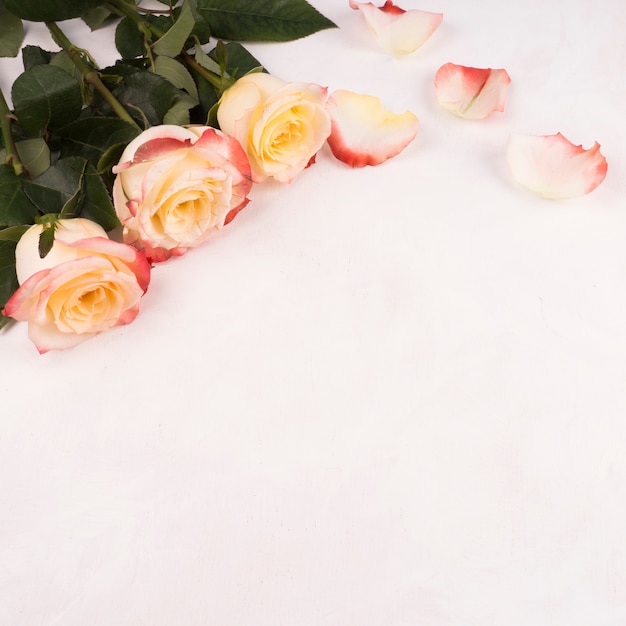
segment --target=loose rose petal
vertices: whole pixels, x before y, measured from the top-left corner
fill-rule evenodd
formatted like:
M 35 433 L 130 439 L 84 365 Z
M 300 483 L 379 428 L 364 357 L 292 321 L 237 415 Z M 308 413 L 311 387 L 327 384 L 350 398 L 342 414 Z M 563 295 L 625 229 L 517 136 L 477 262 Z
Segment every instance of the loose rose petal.
M 338 89 L 328 98 L 327 107 L 331 117 L 331 132 L 328 143 L 335 157 L 353 167 L 362 167 L 366 165 L 377 165 L 398 154 L 415 138 L 419 125 L 417 117 L 409 111 L 397 115 L 385 109 L 379 98 Z
M 405 55 L 413 52 L 428 40 L 441 23 L 443 18 L 443 14 L 417 10 L 405 10 L 395 5 L 391 0 L 387 0 L 383 6 L 377 7 L 370 2 L 366 3 L 359 3 L 354 0 L 349 0 L 350 8 L 361 11 L 371 31 L 376 38 L 382 50 L 393 55 Z
M 465 119 L 476 120 L 484 119 L 495 111 L 503 111 L 510 78 L 505 69 L 480 69 L 448 63 L 439 68 L 436 74 L 434 83 L 438 102 L 445 109 Z
M 607 171 L 607 161 L 600 151 L 600 145 L 596 141 L 591 149 L 585 149 L 580 145 L 573 145 L 560 133 L 546 136 L 512 135 L 509 139 L 506 157 L 515 181 L 545 198 L 571 198 L 592 192 L 604 179 Z

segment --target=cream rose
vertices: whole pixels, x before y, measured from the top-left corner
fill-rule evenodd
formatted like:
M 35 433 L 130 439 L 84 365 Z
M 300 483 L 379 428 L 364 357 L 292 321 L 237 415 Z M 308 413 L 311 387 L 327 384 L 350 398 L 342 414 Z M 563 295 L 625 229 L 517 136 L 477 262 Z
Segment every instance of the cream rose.
M 41 260 L 38 251 L 39 237 L 44 227 L 35 224 L 23 235 L 16 247 L 16 271 L 20 286 L 4 307 L 3 314 L 19 321 L 27 321 L 29 336 L 41 354 L 50 350 L 68 348 L 112 327 L 131 322 L 139 312 L 139 300 L 147 289 L 150 278 L 150 266 L 143 253 L 131 246 L 110 240 L 99 225 L 86 219 L 58 220 L 54 243 L 49 253 Z
M 260 182 L 269 177 L 282 182 L 290 182 L 309 165 L 330 134 L 331 126 L 330 117 L 325 108 L 326 89 L 314 84 L 288 83 L 274 76 L 263 73 L 254 73 L 242 77 L 223 94 L 217 113 L 218 121 L 221 129 L 238 140 L 244 148 L 250 161 L 254 182 Z
M 145 250 L 150 261 L 159 262 L 197 246 L 230 221 L 248 202 L 247 195 L 252 185 L 249 162 L 243 149 L 235 139 L 216 129 L 202 126 L 185 128 L 171 125 L 164 125 L 147 129 L 127 146 L 113 172 L 117 174 L 113 189 L 113 196 L 116 212 L 124 227 L 124 241 Z

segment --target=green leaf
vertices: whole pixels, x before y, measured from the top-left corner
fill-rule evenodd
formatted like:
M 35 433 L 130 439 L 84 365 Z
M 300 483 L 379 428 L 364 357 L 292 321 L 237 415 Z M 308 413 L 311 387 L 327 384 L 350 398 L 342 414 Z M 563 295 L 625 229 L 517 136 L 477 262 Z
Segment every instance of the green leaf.
M 94 8 L 106 3 L 107 0 L 2 0 L 7 10 L 14 15 L 28 21 L 41 22 L 56 22 L 79 17 Z
M 158 56 L 155 61 L 155 73 L 165 78 L 177 88 L 185 90 L 189 95 L 193 101 L 193 105 L 198 104 L 199 100 L 197 88 L 195 83 L 190 73 L 181 63 L 176 60 L 166 56 Z
M 110 231 L 120 225 L 119 221 L 107 190 L 101 178 L 94 167 L 89 163 L 85 169 L 84 184 L 84 201 L 80 211 L 80 216 L 96 222 L 102 226 L 106 231 Z
M 0 167 L 0 225 L 5 226 L 17 226 L 33 222 L 37 212 L 36 208 L 26 195 L 23 189 L 23 184 L 27 181 L 16 176 L 12 166 L 3 163 Z
M 118 24 L 115 31 L 115 47 L 123 59 L 130 59 L 138 57 L 144 54 L 145 50 L 145 44 L 144 46 L 145 37 L 134 22 L 131 21 L 128 17 L 124 17 Z
M 39 209 L 42 214 L 56 214 L 61 212 L 66 204 L 76 193 L 82 183 L 82 178 L 86 160 L 76 157 L 60 160 L 41 175 L 32 181 L 23 181 L 23 189 L 33 204 Z
M 211 125 L 208 121 L 210 110 L 219 102 L 219 96 L 215 87 L 205 79 L 200 76 L 198 76 L 197 80 L 200 99 L 200 104 L 197 110 L 193 111 L 193 122 L 205 125 Z
M 50 165 L 50 151 L 45 141 L 39 138 L 16 142 L 16 147 L 18 155 L 22 163 L 28 172 L 30 176 L 35 177 L 44 172 Z M 0 148 L 0 162 L 6 162 L 6 150 Z
M 112 92 L 131 114 L 136 119 L 141 123 L 146 119 L 151 126 L 161 124 L 166 113 L 181 96 L 183 92 L 179 90 L 167 80 L 153 73 L 137 69 L 125 64 L 118 64 L 112 68 L 105 70 L 105 74 L 115 74 L 122 80 L 111 88 Z M 108 105 L 102 101 L 101 106 L 105 112 L 109 112 Z
M 266 71 L 261 64 L 247 49 L 237 42 L 231 42 L 223 45 L 222 52 L 225 56 L 225 70 L 232 78 L 237 78 L 249 73 L 257 71 Z M 209 53 L 209 57 L 218 60 L 217 54 L 219 47 L 217 47 Z
M 63 70 L 75 78 L 79 83 L 82 79 L 80 71 L 70 57 L 65 51 L 61 51 L 52 55 L 50 61 L 50 65 Z
M 195 54 L 194 58 L 201 66 L 210 71 L 219 75 L 222 70 L 219 63 L 208 55 L 203 51 L 200 45 L 196 44 L 195 49 Z
M 53 128 L 62 126 L 76 119 L 80 113 L 83 102 L 81 86 L 78 81 L 62 69 L 49 65 L 37 65 L 18 76 L 13 85 L 12 96 L 16 115 L 21 125 L 29 132 L 35 134 L 48 127 Z
M 128 144 L 124 143 L 119 143 L 113 145 L 104 152 L 96 165 L 97 172 L 102 176 L 109 176 L 113 167 L 114 166 L 119 163 L 124 150 Z
M 99 6 L 90 10 L 81 16 L 83 20 L 92 31 L 97 29 L 106 24 L 109 19 L 113 15 L 110 10 L 103 6 Z
M 146 53 L 146 43 L 150 46 L 154 36 L 149 27 L 164 34 L 160 40 L 164 46 L 169 45 L 164 38 L 170 30 L 179 28 L 177 25 L 178 21 L 174 22 L 170 16 L 149 14 L 141 17 L 146 29 L 141 29 L 131 20 L 127 17 L 123 18 L 117 26 L 115 33 L 115 42 L 116 48 L 123 59 L 132 59 L 142 56 Z M 199 22 L 195 22 L 191 34 L 195 34 L 201 41 L 208 41 L 209 37 L 204 20 L 198 17 Z M 192 47 L 193 43 L 187 45 L 184 40 L 175 52 L 165 56 L 175 56 L 187 47 Z M 168 37 L 176 37 L 176 29 L 173 34 Z M 164 54 L 159 52 L 155 49 L 156 54 Z
M 19 286 L 17 279 L 15 265 L 15 252 L 16 242 L 0 240 L 0 328 L 4 327 L 11 319 L 1 314 L 2 310 L 9 299 L 18 288 Z
M 83 166 L 77 188 L 73 195 L 65 202 L 59 214 L 59 218 L 69 218 L 78 217 L 85 197 L 83 186 L 85 173 L 88 163 L 85 159 Z
M 210 26 L 203 17 L 198 13 L 197 8 L 198 0 L 189 0 L 190 7 L 194 18 L 195 24 L 191 34 L 202 44 L 205 44 L 209 42 L 211 34 Z M 192 47 L 193 43 L 187 47 Z
M 19 51 L 24 38 L 24 28 L 21 19 L 7 10 L 1 3 L 0 6 L 0 57 L 16 57 Z
M 194 101 L 190 96 L 185 96 L 177 101 L 166 114 L 163 121 L 164 124 L 181 125 L 188 125 L 190 122 L 190 116 L 189 111 L 197 105 L 197 101 Z
M 37 46 L 31 45 L 27 45 L 22 48 L 22 59 L 25 70 L 28 70 L 37 65 L 44 65 L 49 63 L 53 55 L 54 54 Z
M 27 224 L 25 225 L 8 227 L 0 230 L 0 241 L 11 241 L 16 243 L 20 240 L 22 236 L 31 226 L 31 224 Z
M 336 25 L 320 13 L 305 0 L 229 0 L 198 0 L 197 10 L 211 26 L 212 37 L 236 41 L 292 41 L 324 29 L 335 27 Z
M 61 139 L 61 158 L 73 156 L 79 156 L 86 159 L 95 166 L 100 160 L 105 152 L 112 146 L 120 144 L 126 144 L 136 137 L 139 133 L 138 129 L 130 124 L 118 118 L 86 117 L 77 120 L 58 130 L 55 135 Z
M 32 202 L 39 207 L 42 213 L 51 214 L 70 213 L 74 216 L 88 218 L 100 224 L 107 232 L 120 224 L 117 217 L 108 192 L 101 178 L 94 167 L 83 158 L 75 157 L 70 157 L 60 160 L 43 174 L 33 181 L 25 181 L 24 186 L 25 190 Z
M 154 44 L 153 49 L 156 54 L 171 57 L 177 56 L 182 50 L 194 27 L 195 21 L 189 3 L 185 0 L 183 3 L 182 9 L 174 25 L 158 40 Z

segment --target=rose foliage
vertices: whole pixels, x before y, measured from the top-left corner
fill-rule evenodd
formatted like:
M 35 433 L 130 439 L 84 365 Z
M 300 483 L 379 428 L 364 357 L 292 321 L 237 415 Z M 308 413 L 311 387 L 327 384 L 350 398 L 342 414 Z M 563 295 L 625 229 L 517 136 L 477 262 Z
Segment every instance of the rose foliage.
M 11 87 L 12 108 L 6 94 L 0 94 L 0 329 L 12 318 L 26 320 L 41 352 L 79 342 L 63 332 L 85 338 L 133 318 L 149 280 L 149 262 L 158 262 L 192 247 L 229 222 L 248 201 L 246 196 L 259 167 L 236 141 L 218 129 L 216 108 L 224 92 L 246 74 L 267 72 L 240 42 L 293 40 L 336 26 L 305 0 L 160 0 L 163 10 L 145 9 L 133 0 L 0 0 L 0 56 L 14 57 L 21 53 L 24 70 Z M 114 23 L 118 60 L 110 67 L 98 67 L 89 52 L 75 47 L 63 31 L 63 21 L 80 17 L 91 30 Z M 24 44 L 24 21 L 44 22 L 50 33 L 50 50 Z M 96 223 L 94 231 L 78 240 L 66 236 L 72 217 Z M 19 262 L 33 268 L 34 277 L 16 272 L 16 245 L 28 230 L 18 252 L 19 259 L 37 256 L 41 264 Z M 109 240 L 106 233 L 124 225 L 124 243 Z

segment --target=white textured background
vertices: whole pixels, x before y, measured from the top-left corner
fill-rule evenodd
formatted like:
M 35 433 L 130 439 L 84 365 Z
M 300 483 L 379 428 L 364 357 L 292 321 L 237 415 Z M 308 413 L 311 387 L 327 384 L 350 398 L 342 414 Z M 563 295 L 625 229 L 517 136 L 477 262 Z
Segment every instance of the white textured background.
M 429 42 L 409 58 L 391 59 L 378 51 L 359 13 L 338 0 L 315 0 L 313 4 L 341 27 L 294 43 L 249 46 L 276 76 L 378 95 L 394 111 L 413 110 L 422 121 L 418 138 L 401 156 L 379 167 L 352 171 L 323 151 L 316 164 L 289 186 L 267 184 L 253 189 L 251 203 L 222 234 L 205 245 L 156 269 L 138 320 L 65 352 L 39 356 L 19 324 L 0 334 L 0 625 L 17 626 L 622 626 L 626 623 L 626 136 L 626 5 L 622 1 L 484 0 L 479 3 L 426 0 L 418 7 L 444 12 L 444 22 Z M 542 200 L 513 184 L 503 156 L 508 133 L 560 133 L 579 145 L 599 141 L 610 165 L 606 181 L 589 196 L 559 203 Z M 512 78 L 507 110 L 482 123 L 461 121 L 438 109 L 431 84 L 437 68 L 447 61 L 480 67 L 505 67 Z M 113 58 L 110 31 L 89 34 L 77 23 L 65 29 L 104 63 Z M 2 59 L 0 83 L 7 94 L 20 63 Z M 53 50 L 43 30 L 32 28 L 29 39 Z

